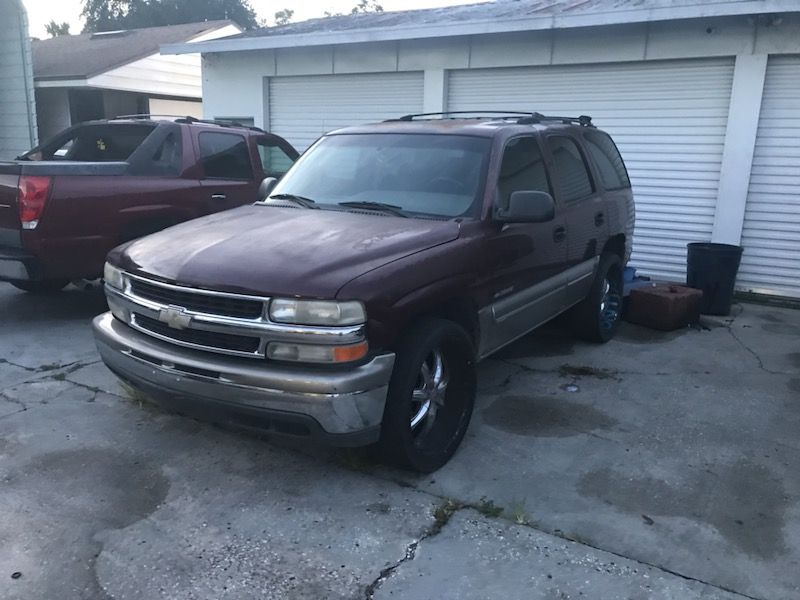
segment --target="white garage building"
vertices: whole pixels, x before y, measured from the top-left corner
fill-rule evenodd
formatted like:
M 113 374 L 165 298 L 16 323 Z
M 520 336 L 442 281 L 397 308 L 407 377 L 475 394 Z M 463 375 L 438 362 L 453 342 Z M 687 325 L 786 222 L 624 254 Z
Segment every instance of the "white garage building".
M 335 17 L 270 28 L 216 41 L 162 47 L 162 53 L 203 52 L 204 109 L 206 117 L 248 120 L 282 135 L 303 149 L 322 133 L 338 127 L 421 112 L 497 109 L 534 110 L 544 113 L 588 115 L 615 137 L 628 164 L 637 202 L 637 220 L 632 263 L 643 273 L 675 281 L 685 277 L 685 247 L 688 242 L 711 240 L 745 246 L 738 289 L 800 299 L 800 4 L 795 0 L 629 0 L 500 0 L 452 8 Z
M 12 159 L 35 145 L 37 137 L 30 40 L 28 34 L 28 24 L 26 12 L 20 0 L 0 0 L 0 160 Z

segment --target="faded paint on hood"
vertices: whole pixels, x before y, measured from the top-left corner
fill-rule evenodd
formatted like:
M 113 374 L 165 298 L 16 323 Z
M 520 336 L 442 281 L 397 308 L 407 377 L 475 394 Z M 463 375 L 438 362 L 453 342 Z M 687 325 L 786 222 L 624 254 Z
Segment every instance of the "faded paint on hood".
M 327 210 L 300 209 L 253 205 L 220 213 L 178 225 L 136 241 L 111 253 L 109 260 L 127 270 L 167 281 L 206 289 L 263 295 L 331 298 L 352 279 L 395 260 L 456 239 L 460 230 L 458 222 L 396 217 Z

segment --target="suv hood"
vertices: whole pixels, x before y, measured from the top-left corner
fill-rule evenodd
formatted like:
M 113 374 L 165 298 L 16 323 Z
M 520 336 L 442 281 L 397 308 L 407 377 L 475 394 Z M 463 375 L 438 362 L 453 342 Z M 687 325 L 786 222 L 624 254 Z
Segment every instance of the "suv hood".
M 216 214 L 179 225 L 133 242 L 112 252 L 109 260 L 128 271 L 163 280 L 201 288 L 258 295 L 333 298 L 341 287 L 356 277 L 398 259 L 456 239 L 460 230 L 458 222 L 408 218 L 328 210 L 300 209 L 253 205 Z

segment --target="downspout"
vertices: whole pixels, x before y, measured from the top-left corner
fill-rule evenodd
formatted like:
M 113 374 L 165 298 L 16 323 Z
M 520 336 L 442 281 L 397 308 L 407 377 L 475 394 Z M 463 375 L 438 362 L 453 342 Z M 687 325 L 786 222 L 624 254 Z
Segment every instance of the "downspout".
M 28 24 L 27 13 L 21 0 L 11 0 L 17 5 L 18 15 L 18 27 L 25 93 L 29 136 L 29 148 L 36 146 L 38 141 L 36 117 L 35 98 L 32 98 L 33 88 L 33 71 L 31 61 L 32 53 L 30 40 L 28 36 Z

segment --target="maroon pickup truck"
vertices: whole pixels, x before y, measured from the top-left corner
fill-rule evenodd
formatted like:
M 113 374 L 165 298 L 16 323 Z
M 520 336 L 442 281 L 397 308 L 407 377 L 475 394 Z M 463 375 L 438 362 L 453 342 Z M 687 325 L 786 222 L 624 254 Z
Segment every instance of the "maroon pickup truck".
M 281 178 L 299 154 L 284 138 L 253 128 L 186 118 L 170 121 L 145 118 L 126 118 L 75 125 L 11 162 L 0 162 L 0 279 L 27 291 L 56 291 L 72 280 L 100 278 L 106 254 L 115 246 L 188 220 L 257 201 L 257 188 L 266 177 Z

